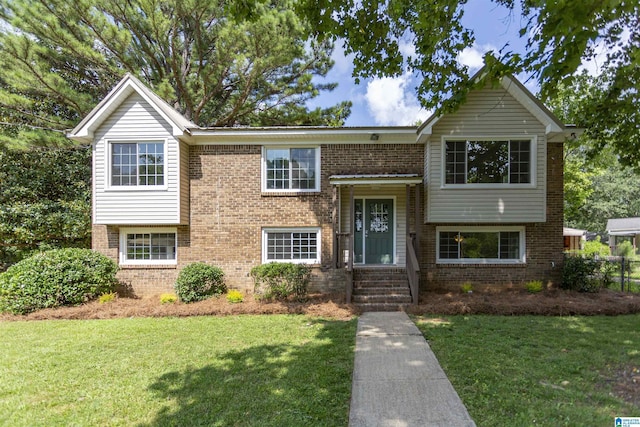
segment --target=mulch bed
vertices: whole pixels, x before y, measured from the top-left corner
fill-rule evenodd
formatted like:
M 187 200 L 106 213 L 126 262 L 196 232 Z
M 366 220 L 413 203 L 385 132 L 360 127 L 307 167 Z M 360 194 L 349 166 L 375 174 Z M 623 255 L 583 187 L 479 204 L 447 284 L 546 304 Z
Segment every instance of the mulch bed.
M 467 314 L 518 315 L 542 315 L 555 316 L 578 315 L 616 315 L 640 313 L 640 294 L 632 294 L 606 290 L 594 294 L 573 292 L 556 289 L 546 290 L 537 294 L 531 294 L 523 290 L 518 289 L 495 292 L 476 292 L 469 294 L 458 292 L 426 292 L 421 295 L 419 304 L 406 308 L 409 314 L 437 314 L 444 315 Z M 268 303 L 255 301 L 252 296 L 246 296 L 244 302 L 234 304 L 230 303 L 223 297 L 190 304 L 176 303 L 172 304 L 161 304 L 158 296 L 139 298 L 120 298 L 108 303 L 91 302 L 80 306 L 41 310 L 24 316 L 0 315 L 0 320 L 92 319 L 102 319 L 132 317 L 144 317 L 216 315 L 267 314 L 300 314 L 339 319 L 349 319 L 359 314 L 358 308 L 350 304 L 344 304 L 344 294 L 312 295 L 304 302 L 274 302 Z

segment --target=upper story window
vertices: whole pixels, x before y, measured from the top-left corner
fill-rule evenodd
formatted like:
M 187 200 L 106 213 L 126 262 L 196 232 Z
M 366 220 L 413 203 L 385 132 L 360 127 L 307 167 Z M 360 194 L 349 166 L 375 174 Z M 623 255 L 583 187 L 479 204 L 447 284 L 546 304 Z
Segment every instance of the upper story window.
M 320 149 L 317 147 L 282 148 L 282 147 L 275 148 L 265 147 L 263 151 L 263 191 L 319 191 L 320 187 L 319 175 L 320 163 Z
M 111 186 L 161 186 L 165 184 L 165 164 L 164 143 L 160 142 L 120 142 L 111 144 Z
M 445 151 L 445 184 L 532 184 L 533 163 L 532 159 L 533 143 L 531 139 L 494 139 L 468 140 L 448 140 L 444 141 Z

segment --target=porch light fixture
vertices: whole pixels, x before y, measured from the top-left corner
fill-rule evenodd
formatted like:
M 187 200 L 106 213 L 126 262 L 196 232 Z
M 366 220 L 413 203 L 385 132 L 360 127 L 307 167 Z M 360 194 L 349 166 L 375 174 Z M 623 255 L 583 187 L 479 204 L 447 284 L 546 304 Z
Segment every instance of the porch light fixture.
M 374 133 L 370 135 L 370 139 L 371 141 L 375 141 L 379 140 L 379 134 L 375 133 Z

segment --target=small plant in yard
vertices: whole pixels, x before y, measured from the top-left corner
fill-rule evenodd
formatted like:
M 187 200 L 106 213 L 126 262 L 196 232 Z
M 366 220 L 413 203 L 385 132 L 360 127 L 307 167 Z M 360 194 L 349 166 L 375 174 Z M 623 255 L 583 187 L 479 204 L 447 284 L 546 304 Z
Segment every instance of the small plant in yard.
M 538 293 L 542 291 L 544 287 L 543 282 L 539 280 L 533 280 L 535 281 L 530 281 L 526 284 L 526 288 L 529 293 Z
M 117 293 L 113 292 L 112 292 L 101 294 L 98 300 L 101 304 L 109 303 L 113 301 L 117 298 Z
M 204 300 L 212 296 L 218 296 L 222 294 L 227 290 L 223 280 L 224 276 L 222 269 L 201 262 L 197 262 L 188 265 L 181 270 L 176 281 L 175 286 L 176 293 L 180 300 L 187 303 Z
M 303 300 L 307 294 L 307 290 L 311 272 L 309 267 L 303 264 L 287 263 L 269 263 L 254 267 L 251 271 L 251 275 L 254 279 L 254 291 L 257 299 L 266 300 L 284 300 L 292 296 L 297 300 Z
M 473 291 L 473 286 L 471 282 L 466 282 L 461 285 L 461 291 L 464 293 L 472 293 Z
M 236 290 L 232 290 L 227 293 L 227 297 L 228 302 L 233 303 L 239 303 L 243 302 L 243 295 L 240 291 Z
M 172 304 L 178 301 L 178 296 L 172 293 L 164 293 L 160 295 L 160 300 L 161 304 Z

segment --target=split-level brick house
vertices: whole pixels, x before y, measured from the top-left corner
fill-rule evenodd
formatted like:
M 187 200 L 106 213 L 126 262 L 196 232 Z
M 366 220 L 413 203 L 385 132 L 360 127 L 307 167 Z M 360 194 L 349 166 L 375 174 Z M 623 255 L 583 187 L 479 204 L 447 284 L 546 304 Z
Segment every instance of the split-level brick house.
M 514 78 L 505 76 L 497 85 L 471 92 L 463 106 L 455 113 L 432 117 L 419 127 L 339 127 L 200 128 L 186 119 L 135 78 L 128 74 L 69 135 L 73 139 L 93 146 L 93 248 L 116 260 L 121 268 L 117 276 L 137 294 L 171 291 L 181 267 L 200 260 L 223 268 L 227 285 L 233 288 L 252 289 L 251 268 L 265 262 L 289 261 L 312 264 L 312 290 L 344 292 L 350 300 L 353 283 L 375 270 L 372 277 L 389 281 L 391 277 L 404 276 L 414 302 L 420 289 L 455 288 L 468 281 L 476 287 L 517 285 L 533 279 L 554 282 L 560 280 L 563 246 L 563 140 L 572 132 Z

